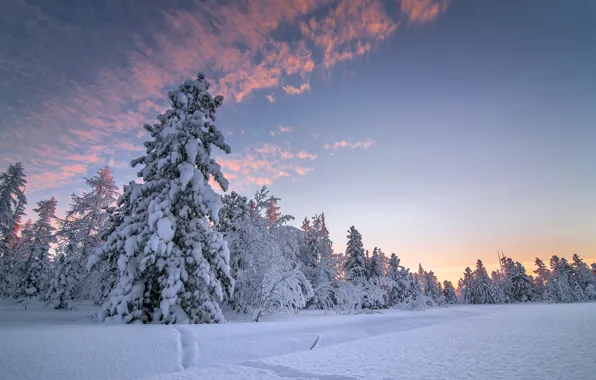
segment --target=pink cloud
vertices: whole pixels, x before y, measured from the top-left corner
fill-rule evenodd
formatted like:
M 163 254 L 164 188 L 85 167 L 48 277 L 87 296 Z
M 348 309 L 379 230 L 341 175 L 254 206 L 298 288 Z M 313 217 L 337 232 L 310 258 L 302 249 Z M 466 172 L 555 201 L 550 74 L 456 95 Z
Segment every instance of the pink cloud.
M 401 0 L 401 11 L 407 15 L 411 23 L 423 23 L 431 21 L 437 18 L 440 12 L 445 11 L 450 1 L 451 0 Z
M 76 154 L 68 157 L 69 160 L 76 161 L 85 162 L 91 164 L 96 164 L 101 162 L 102 160 L 96 155 L 98 154 L 82 155 Z
M 310 90 L 310 85 L 309 83 L 305 83 L 300 86 L 301 87 L 297 87 L 290 85 L 286 85 L 282 86 L 283 91 L 291 95 L 297 95 L 301 94 L 305 91 Z
M 301 151 L 297 153 L 296 156 L 297 157 L 301 159 L 308 159 L 313 160 L 317 158 L 317 156 L 316 154 L 312 154 L 305 151 Z
M 292 127 L 288 126 L 279 126 L 277 130 L 271 131 L 270 130 L 270 135 L 275 136 L 282 133 L 288 133 L 292 132 Z
M 309 171 L 314 170 L 310 168 L 305 168 L 298 166 L 297 165 L 294 169 L 298 174 L 302 176 L 306 175 Z
M 212 94 L 224 94 L 226 103 L 247 101 L 257 90 L 267 90 L 267 101 L 274 102 L 277 89 L 292 95 L 299 95 L 310 89 L 313 71 L 330 69 L 339 63 L 373 51 L 377 43 L 391 37 L 399 27 L 398 14 L 389 14 L 382 0 L 356 0 L 346 1 L 322 0 L 254 1 L 232 2 L 223 8 L 217 0 L 205 0 L 200 7 L 176 10 L 151 9 L 163 18 L 158 20 L 160 27 L 150 29 L 149 43 L 140 37 L 135 39 L 136 46 L 122 59 L 123 64 L 95 69 L 88 83 L 68 82 L 68 92 L 48 94 L 23 125 L 10 132 L 0 134 L 0 146 L 26 140 L 31 163 L 36 174 L 49 173 L 49 165 L 61 168 L 68 167 L 65 156 L 80 165 L 106 163 L 116 149 L 140 153 L 144 148 L 120 141 L 148 135 L 141 127 L 143 123 L 154 121 L 156 115 L 167 107 L 166 91 L 199 70 L 205 71 L 212 82 Z M 423 23 L 434 19 L 448 6 L 448 0 L 401 0 L 401 10 L 411 23 Z M 315 159 L 316 155 L 282 149 L 257 152 L 249 149 L 253 154 L 276 158 L 270 169 L 262 164 L 258 170 L 277 170 L 265 174 L 280 178 L 279 172 L 295 173 L 292 160 Z M 290 42 L 277 40 L 275 36 L 282 25 L 297 27 L 301 36 Z M 300 77 L 301 86 L 283 85 L 287 76 Z M 64 149 L 52 149 L 36 155 L 34 149 L 44 150 L 45 145 L 55 146 L 58 141 Z M 348 143 L 350 148 L 368 148 L 373 142 Z M 66 33 L 71 26 L 53 25 L 54 29 Z M 263 182 L 264 175 L 251 175 L 254 181 Z M 333 142 L 331 150 L 345 147 Z M 39 125 L 44 125 L 44 135 L 35 128 Z M 289 166 L 277 167 L 279 161 Z M 87 158 L 80 152 L 91 152 Z M 57 177 L 64 178 L 63 169 Z M 75 168 L 65 172 L 75 174 Z M 288 132 L 279 130 L 274 134 Z
M 324 145 L 325 149 L 330 150 L 337 150 L 343 148 L 356 149 L 360 148 L 367 149 L 374 144 L 374 141 L 370 139 L 366 139 L 362 141 L 350 142 L 343 140 L 333 143 L 327 143 Z
M 307 22 L 301 22 L 300 27 L 303 35 L 313 41 L 316 46 L 324 49 L 323 67 L 330 68 L 338 62 L 351 59 L 356 56 L 362 55 L 372 48 L 371 42 L 383 40 L 389 37 L 397 29 L 398 25 L 386 11 L 382 1 L 368 0 L 354 0 L 341 2 L 327 14 L 322 16 L 318 19 L 313 17 Z
M 117 147 L 124 150 L 132 152 L 143 152 L 145 151 L 145 147 L 141 145 L 135 145 L 130 143 L 124 142 L 120 143 L 119 143 L 115 146 Z
M 230 182 L 232 189 L 240 189 L 250 186 L 258 185 L 259 186 L 272 184 L 276 180 L 283 178 L 291 178 L 297 174 L 302 177 L 314 169 L 305 166 L 299 162 L 306 160 L 313 160 L 317 158 L 317 155 L 302 151 L 294 153 L 288 149 L 275 144 L 267 143 L 256 146 L 249 146 L 241 153 L 237 153 L 217 158 L 217 162 L 221 165 L 223 173 Z
M 35 172 L 28 176 L 28 188 L 35 190 L 43 188 L 56 188 L 61 187 L 69 183 L 72 177 L 80 176 L 87 172 L 87 166 L 83 164 L 74 164 L 72 165 L 65 165 L 58 168 L 59 170 L 54 169 L 42 172 Z

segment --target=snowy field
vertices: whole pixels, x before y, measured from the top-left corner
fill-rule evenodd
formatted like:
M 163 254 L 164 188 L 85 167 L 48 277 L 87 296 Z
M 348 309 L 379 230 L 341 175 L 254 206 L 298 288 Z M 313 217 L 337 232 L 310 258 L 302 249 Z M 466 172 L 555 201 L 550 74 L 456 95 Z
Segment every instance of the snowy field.
M 26 311 L 8 301 L 1 301 L 0 310 L 0 378 L 4 380 L 36 379 L 77 380 L 87 379 L 108 380 L 142 379 L 161 380 L 222 379 L 325 379 L 329 380 L 372 379 L 596 379 L 596 303 L 570 304 L 529 304 L 478 306 L 463 305 L 419 311 L 385 310 L 381 313 L 354 315 L 326 315 L 316 312 L 302 312 L 298 315 L 265 317 L 262 322 L 234 322 L 221 325 L 185 325 L 167 326 L 95 324 L 88 317 L 96 308 L 82 303 L 75 312 L 55 311 L 31 304 Z M 321 338 L 314 348 L 310 350 L 317 337 Z

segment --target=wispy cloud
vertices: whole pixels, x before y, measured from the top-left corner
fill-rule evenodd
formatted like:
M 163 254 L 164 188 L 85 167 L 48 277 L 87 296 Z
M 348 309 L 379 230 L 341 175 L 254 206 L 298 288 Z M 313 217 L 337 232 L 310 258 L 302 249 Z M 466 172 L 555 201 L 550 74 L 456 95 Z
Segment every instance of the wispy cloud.
M 126 142 L 121 142 L 123 143 L 118 143 L 116 146 L 117 148 L 132 152 L 144 152 L 145 148 L 141 145 L 136 145 Z
M 333 143 L 327 143 L 324 145 L 325 149 L 330 150 L 338 150 L 343 148 L 352 149 L 356 149 L 360 148 L 363 149 L 367 149 L 375 143 L 372 139 L 366 139 L 361 141 L 351 142 L 345 140 L 341 140 Z
M 231 184 L 231 189 L 241 189 L 252 186 L 270 185 L 275 180 L 281 178 L 292 178 L 296 175 L 301 176 L 305 175 L 315 169 L 305 166 L 305 162 L 314 160 L 318 157 L 316 155 L 302 150 L 295 154 L 290 148 L 270 143 L 265 143 L 258 145 L 248 147 L 241 153 L 216 158 L 222 168 L 224 174 Z
M 56 167 L 44 172 L 35 172 L 32 174 L 28 175 L 28 188 L 34 190 L 45 188 L 56 188 L 61 187 L 69 183 L 73 177 L 81 176 L 87 172 L 87 165 L 81 164 L 73 164 L 71 165 L 64 165 L 60 167 Z
M 301 151 L 297 153 L 296 156 L 297 157 L 301 159 L 308 159 L 313 160 L 317 158 L 318 156 L 315 154 L 309 153 L 305 151 Z
M 74 155 L 68 156 L 68 159 L 74 161 L 85 162 L 91 164 L 96 164 L 101 162 L 102 161 L 98 156 L 97 154 L 92 154 L 86 155 L 76 154 Z
M 439 14 L 447 9 L 447 7 L 451 0 L 401 0 L 401 8 L 402 12 L 409 16 L 407 17 L 411 23 L 422 23 L 431 21 L 437 18 Z
M 276 130 L 270 131 L 271 136 L 275 136 L 279 134 L 292 132 L 292 127 L 290 126 L 281 126 Z
M 399 24 L 386 11 L 382 1 L 365 0 L 341 1 L 326 14 L 319 17 L 312 17 L 309 21 L 300 23 L 300 28 L 303 35 L 314 42 L 316 46 L 324 50 L 322 66 L 329 68 L 341 61 L 348 60 L 366 53 L 371 50 L 373 43 L 387 38 L 396 30 Z
M 156 115 L 167 107 L 166 90 L 200 70 L 205 71 L 212 82 L 214 92 L 226 96 L 225 104 L 248 101 L 255 92 L 267 90 L 267 101 L 276 102 L 275 93 L 298 95 L 310 89 L 315 71 L 328 71 L 339 63 L 371 52 L 377 43 L 390 37 L 400 27 L 400 17 L 417 24 L 433 20 L 449 3 L 445 0 L 401 0 L 399 10 L 389 7 L 381 0 L 297 0 L 281 1 L 271 0 L 228 2 L 224 8 L 218 0 L 179 3 L 147 0 L 141 8 L 130 2 L 101 2 L 95 7 L 73 7 L 51 3 L 19 1 L 8 2 L 0 17 L 0 22 L 10 30 L 0 36 L 0 90 L 12 96 L 0 102 L 0 111 L 4 116 L 0 123 L 0 150 L 2 156 L 25 160 L 33 175 L 45 175 L 47 185 L 79 173 L 71 165 L 96 165 L 113 159 L 119 163 L 132 152 L 142 152 L 142 146 L 133 144 L 143 133 L 140 127 L 144 122 L 153 122 Z M 279 153 L 280 160 L 301 160 L 296 153 L 285 151 Z M 279 176 L 289 176 L 297 170 L 280 168 Z M 293 29 L 295 36 L 281 33 L 287 28 Z M 54 148 L 38 154 L 48 145 Z M 285 84 L 286 79 L 301 86 Z M 115 149 L 123 156 L 116 158 Z M 52 181 L 51 171 L 57 171 Z M 29 20 L 26 25 L 18 20 Z
M 282 88 L 285 93 L 292 95 L 298 95 L 308 90 L 310 90 L 310 85 L 309 83 L 305 83 L 300 86 L 301 87 L 297 87 L 290 85 L 283 85 Z

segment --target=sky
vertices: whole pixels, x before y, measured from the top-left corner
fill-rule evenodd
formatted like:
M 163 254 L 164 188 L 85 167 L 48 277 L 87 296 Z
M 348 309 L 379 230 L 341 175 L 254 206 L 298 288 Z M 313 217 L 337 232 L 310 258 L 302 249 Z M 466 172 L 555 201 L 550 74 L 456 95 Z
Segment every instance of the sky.
M 59 215 L 69 207 L 70 194 L 86 190 L 84 180 L 106 164 L 113 169 L 119 186 L 136 178 L 129 160 L 143 153 L 142 142 L 149 138 L 141 126 L 169 107 L 166 92 L 202 70 L 212 84 L 211 93 L 224 95 L 224 106 L 218 110 L 217 124 L 233 149 L 231 155 L 216 154 L 232 189 L 250 197 L 264 184 L 279 198 L 282 212 L 296 216 L 296 226 L 304 218 L 324 211 L 336 252 L 344 252 L 348 227 L 353 225 L 362 233 L 365 248 L 397 253 L 406 267 L 431 269 L 442 279 L 457 281 L 466 266 L 473 266 L 479 257 L 491 271 L 498 266 L 497 250 L 533 268 L 534 257 L 570 256 L 575 252 L 592 263 L 596 259 L 596 3 L 591 0 L 291 0 L 175 0 L 171 1 L 93 0 L 46 1 L 0 0 L 0 171 L 15 161 L 22 161 L 27 172 L 29 204 L 56 195 Z

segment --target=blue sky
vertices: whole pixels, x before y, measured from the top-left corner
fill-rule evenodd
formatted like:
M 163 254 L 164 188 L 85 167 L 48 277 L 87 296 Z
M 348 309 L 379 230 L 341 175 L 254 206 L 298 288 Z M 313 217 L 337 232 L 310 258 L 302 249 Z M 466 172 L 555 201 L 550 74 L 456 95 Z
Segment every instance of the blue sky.
M 264 183 L 281 199 L 282 210 L 300 219 L 325 211 L 336 250 L 343 252 L 347 227 L 355 225 L 363 235 L 366 248 L 380 247 L 388 253 L 396 251 L 411 268 L 420 262 L 443 278 L 454 279 L 479 257 L 494 269 L 497 249 L 525 263 L 537 256 L 578 254 L 596 261 L 596 127 L 596 3 L 590 0 L 562 1 L 453 0 L 253 1 L 146 1 L 141 8 L 132 1 L 67 1 L 59 3 L 21 0 L 4 4 L 0 22 L 0 165 L 22 160 L 28 172 L 30 204 L 55 194 L 61 212 L 68 206 L 69 194 L 84 189 L 83 179 L 109 163 L 121 184 L 134 179 L 134 171 L 125 165 L 140 152 L 143 136 L 142 122 L 149 122 L 167 106 L 165 91 L 203 70 L 213 84 L 213 92 L 226 96 L 217 120 L 234 152 L 220 160 L 234 190 L 250 195 Z

